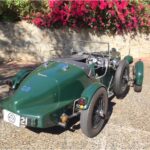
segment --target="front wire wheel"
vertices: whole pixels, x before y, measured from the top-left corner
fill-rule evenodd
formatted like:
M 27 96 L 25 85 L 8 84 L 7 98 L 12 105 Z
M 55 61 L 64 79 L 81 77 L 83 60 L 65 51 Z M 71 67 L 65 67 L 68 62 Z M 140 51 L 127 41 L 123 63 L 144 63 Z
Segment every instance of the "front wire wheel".
M 105 123 L 108 110 L 108 98 L 106 89 L 104 87 L 100 87 L 94 95 L 92 99 L 88 109 L 86 110 L 81 111 L 80 122 L 81 129 L 83 133 L 87 136 L 91 138 L 96 136 L 102 129 Z
M 113 89 L 115 94 L 117 98 L 124 98 L 128 92 L 129 90 L 129 64 L 126 60 L 122 60 L 119 64 L 119 65 L 116 71 L 114 78 Z

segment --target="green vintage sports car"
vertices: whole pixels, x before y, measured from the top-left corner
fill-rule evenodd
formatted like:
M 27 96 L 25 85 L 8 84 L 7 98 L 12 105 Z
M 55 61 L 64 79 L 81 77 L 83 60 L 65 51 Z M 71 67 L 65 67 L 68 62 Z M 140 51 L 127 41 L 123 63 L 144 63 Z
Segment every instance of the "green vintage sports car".
M 24 69 L 19 72 L 15 76 L 4 83 L 10 85 L 11 93 L 8 97 L 1 100 L 0 103 L 0 107 L 2 112 L 3 120 L 19 127 L 25 127 L 46 128 L 54 126 L 66 126 L 69 119 L 80 114 L 80 125 L 84 134 L 89 137 L 94 137 L 101 131 L 108 117 L 108 108 L 109 102 L 108 98 L 114 95 L 119 99 L 124 97 L 128 92 L 129 86 L 133 85 L 136 92 L 140 92 L 142 90 L 143 74 L 144 67 L 142 61 L 138 61 L 133 65 L 133 70 L 132 79 L 129 75 L 130 71 L 129 67 L 133 62 L 133 57 L 129 55 L 122 59 L 120 57 L 120 53 L 113 49 L 111 51 L 105 52 L 95 52 L 91 53 L 83 52 L 76 53 L 68 58 L 59 58 L 51 60 L 42 64 L 38 67 L 33 69 Z

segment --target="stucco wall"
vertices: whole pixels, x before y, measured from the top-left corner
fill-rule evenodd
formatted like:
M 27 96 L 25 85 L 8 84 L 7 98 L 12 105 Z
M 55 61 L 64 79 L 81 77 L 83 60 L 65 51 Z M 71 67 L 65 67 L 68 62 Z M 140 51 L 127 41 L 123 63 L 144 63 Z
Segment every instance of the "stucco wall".
M 146 57 L 150 57 L 150 35 L 138 34 L 134 37 L 130 34 L 122 36 L 121 35 L 113 36 L 107 35 L 103 35 L 87 30 L 74 31 L 66 29 L 62 30 L 42 30 L 38 28 L 31 24 L 30 24 L 23 21 L 16 24 L 12 23 L 0 23 L 0 58 L 8 60 L 9 59 L 15 59 L 20 60 L 18 59 L 41 61 L 48 59 L 54 56 L 58 56 L 69 55 L 73 49 L 78 51 L 82 50 L 93 51 L 107 50 L 107 45 L 91 43 L 91 42 L 87 43 L 78 42 L 75 40 L 80 40 L 106 42 L 110 43 L 110 49 L 115 48 L 120 51 L 122 56 L 124 56 L 130 52 L 135 58 Z

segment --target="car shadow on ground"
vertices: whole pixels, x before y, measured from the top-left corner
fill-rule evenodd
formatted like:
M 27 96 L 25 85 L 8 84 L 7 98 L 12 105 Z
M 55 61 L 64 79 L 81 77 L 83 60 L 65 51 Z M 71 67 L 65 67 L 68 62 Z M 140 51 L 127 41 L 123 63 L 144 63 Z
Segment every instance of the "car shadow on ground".
M 80 115 L 79 115 L 75 117 L 69 120 L 69 121 L 66 128 L 65 128 L 58 126 L 48 128 L 44 129 L 34 128 L 28 127 L 29 130 L 34 132 L 38 134 L 42 132 L 44 133 L 57 134 L 59 135 L 60 134 L 66 131 L 75 132 L 75 131 L 80 129 L 80 120 L 79 122 L 80 118 Z M 108 115 L 105 123 L 102 129 L 103 129 L 111 117 L 113 111 L 113 107 L 114 107 L 116 103 L 111 101 L 113 100 L 112 99 L 115 97 L 111 97 L 109 100 L 109 102 Z
M 80 129 L 80 125 L 79 122 L 80 116 L 79 115 L 69 120 L 69 122 L 68 122 L 66 127 L 65 128 L 60 126 L 56 126 L 44 129 L 35 128 L 29 127 L 27 128 L 30 130 L 36 133 L 41 133 L 41 132 L 45 133 L 56 134 L 60 134 L 68 130 L 69 131 L 73 132 L 79 129 Z

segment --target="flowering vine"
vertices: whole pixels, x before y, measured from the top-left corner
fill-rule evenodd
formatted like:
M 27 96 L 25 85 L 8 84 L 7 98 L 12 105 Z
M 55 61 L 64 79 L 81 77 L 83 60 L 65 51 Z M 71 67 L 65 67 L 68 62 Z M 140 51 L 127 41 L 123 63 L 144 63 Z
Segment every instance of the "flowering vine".
M 49 0 L 49 4 L 50 12 L 46 14 L 40 14 L 42 13 L 34 14 L 32 15 L 31 19 L 33 23 L 39 27 L 49 28 L 52 27 L 58 28 L 63 26 L 67 26 L 73 28 L 92 28 L 93 30 L 100 31 L 105 31 L 103 32 L 110 31 L 115 33 L 119 33 L 124 31 L 128 32 L 132 31 L 136 31 L 140 29 L 147 29 L 148 33 L 149 32 L 150 22 L 150 16 L 146 11 L 146 7 L 150 6 L 146 6 L 139 1 L 138 5 L 135 1 L 125 0 L 127 1 L 121 0 L 123 1 L 115 0 L 91 0 L 83 0 L 85 1 L 79 0 L 71 0 L 67 1 L 61 0 Z

